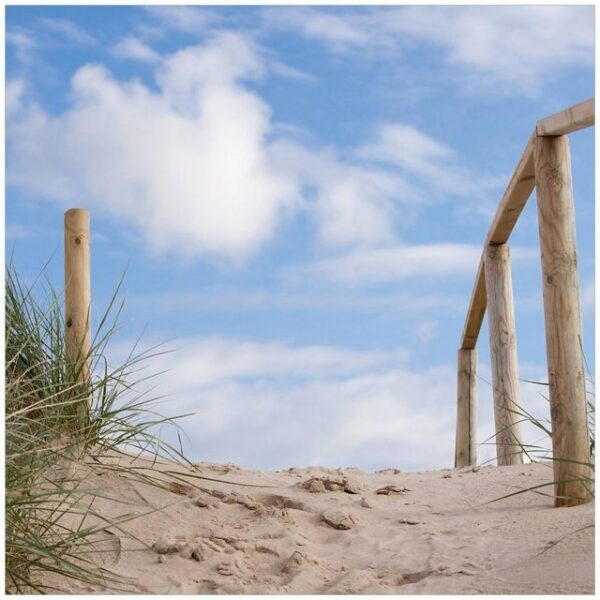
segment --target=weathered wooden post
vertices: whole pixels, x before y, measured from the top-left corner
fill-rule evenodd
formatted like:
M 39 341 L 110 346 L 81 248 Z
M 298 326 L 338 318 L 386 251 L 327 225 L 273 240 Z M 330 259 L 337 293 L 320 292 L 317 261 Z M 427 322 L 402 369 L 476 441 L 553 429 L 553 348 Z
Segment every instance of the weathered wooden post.
M 491 359 L 496 437 L 497 463 L 501 465 L 523 464 L 522 445 L 518 399 L 518 376 L 514 311 L 509 248 L 507 244 L 487 245 L 484 251 L 484 264 L 488 311 L 490 348 Z
M 65 268 L 65 322 L 66 326 L 65 341 L 66 356 L 77 373 L 79 381 L 84 382 L 88 380 L 90 375 L 90 366 L 88 362 L 88 357 L 91 345 L 91 325 L 90 321 L 91 311 L 90 250 L 90 239 L 89 212 L 84 209 L 75 208 L 67 210 L 64 216 Z
M 539 230 L 541 251 L 547 353 L 552 429 L 553 463 L 555 486 L 555 506 L 583 504 L 591 499 L 589 485 L 591 480 L 590 455 L 584 370 L 574 211 L 568 138 L 563 135 L 537 138 L 534 150 Z
M 476 449 L 476 380 L 477 354 L 475 349 L 459 349 L 458 354 L 457 385 L 457 415 L 455 457 L 455 467 L 475 466 L 477 462 Z

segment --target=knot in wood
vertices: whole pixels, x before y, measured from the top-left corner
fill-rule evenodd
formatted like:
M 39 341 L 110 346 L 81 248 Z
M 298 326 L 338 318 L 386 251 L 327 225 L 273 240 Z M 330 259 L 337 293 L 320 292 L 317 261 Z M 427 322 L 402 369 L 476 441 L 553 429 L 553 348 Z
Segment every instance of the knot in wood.
M 553 166 L 549 166 L 547 173 L 548 182 L 551 187 L 555 190 L 559 190 L 568 183 L 568 179 L 565 175 L 564 170 L 558 167 Z
M 71 318 L 68 318 L 66 324 L 68 328 L 72 327 L 73 323 Z
M 76 245 L 80 245 L 81 243 L 81 239 L 78 237 L 76 237 L 75 240 L 74 239 Z
M 500 344 L 503 346 L 508 346 L 512 344 L 514 340 L 514 336 L 512 336 L 507 330 L 503 330 L 505 331 L 500 332 L 499 338 L 500 340 Z

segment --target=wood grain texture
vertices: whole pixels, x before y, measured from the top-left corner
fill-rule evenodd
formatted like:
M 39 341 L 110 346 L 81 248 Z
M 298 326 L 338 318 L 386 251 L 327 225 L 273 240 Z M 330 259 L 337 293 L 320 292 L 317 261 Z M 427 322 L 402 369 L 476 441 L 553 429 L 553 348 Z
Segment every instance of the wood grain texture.
M 585 101 L 568 108 L 538 121 L 536 129 L 538 136 L 555 136 L 568 134 L 594 125 L 595 119 L 595 98 L 591 98 Z
M 555 490 L 556 506 L 581 504 L 591 499 L 583 479 L 590 476 L 589 436 L 587 426 L 587 414 L 577 258 L 569 144 L 566 136 L 538 138 L 535 149 L 535 156 L 538 215 L 542 268 L 549 388 L 551 410 L 554 477 L 558 483 Z M 580 465 L 568 461 L 577 461 Z
M 66 355 L 78 369 L 80 381 L 87 380 L 89 376 L 89 365 L 87 359 L 90 350 L 91 340 L 90 310 L 91 304 L 90 253 L 90 239 L 89 214 L 87 210 L 76 208 L 67 211 L 64 216 L 65 268 L 65 335 Z
M 570 133 L 594 125 L 595 117 L 595 99 L 592 98 L 547 117 L 539 120 L 526 146 L 500 202 L 489 230 L 484 245 L 506 243 L 535 185 L 535 173 L 533 151 L 537 136 L 548 136 Z M 461 348 L 467 349 L 475 347 L 486 310 L 486 295 L 483 271 L 482 256 L 477 273 L 461 339 Z
M 477 354 L 475 349 L 459 349 L 458 354 L 457 383 L 457 419 L 455 453 L 455 468 L 477 465 L 476 444 L 476 407 L 477 403 L 476 396 L 476 382 Z
M 519 412 L 517 351 L 509 247 L 505 244 L 487 246 L 484 255 L 484 263 L 488 308 L 489 333 L 493 388 L 497 459 L 498 465 L 523 464 L 523 457 L 521 448 L 522 440 L 519 421 L 522 417 Z
M 490 244 L 501 244 L 507 241 L 535 185 L 535 177 L 533 155 L 534 132 L 530 138 L 501 200 L 485 240 L 484 247 Z M 483 261 L 482 255 L 477 273 L 461 339 L 461 348 L 466 349 L 475 348 L 487 306 Z

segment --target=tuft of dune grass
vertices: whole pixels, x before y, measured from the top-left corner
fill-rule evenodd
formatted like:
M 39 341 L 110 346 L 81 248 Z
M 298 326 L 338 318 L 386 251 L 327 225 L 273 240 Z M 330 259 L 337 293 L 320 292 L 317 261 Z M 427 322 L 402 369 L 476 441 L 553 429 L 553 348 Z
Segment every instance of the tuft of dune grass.
M 555 460 L 562 460 L 568 463 L 577 463 L 577 461 L 564 459 L 554 459 L 551 448 L 538 444 L 543 440 L 552 439 L 552 424 L 548 417 L 535 416 L 515 402 L 511 400 L 513 407 L 507 409 L 519 418 L 518 423 L 529 423 L 542 434 L 542 438 L 531 443 L 514 443 L 516 453 L 523 453 L 532 462 L 548 462 L 550 467 Z M 586 401 L 588 434 L 590 453 L 590 462 L 583 463 L 588 469 L 589 476 L 579 476 L 570 481 L 578 481 L 582 483 L 593 499 L 595 495 L 595 382 L 585 361 L 587 373 L 586 382 Z M 547 483 L 520 489 L 492 500 L 494 502 L 527 492 L 531 492 L 546 496 L 554 497 L 552 493 L 544 492 L 544 488 L 552 488 L 559 483 L 567 483 L 554 480 Z M 523 379 L 522 381 L 545 388 L 549 386 L 548 382 Z M 495 444 L 494 438 L 503 431 L 495 433 L 480 445 Z M 551 402 L 546 394 L 538 392 L 546 401 L 549 407 Z M 480 377 L 485 383 L 492 385 L 491 383 Z
M 105 556 L 119 551 L 119 536 L 128 536 L 127 522 L 142 515 L 124 504 L 122 513 L 111 518 L 95 509 L 96 499 L 106 497 L 102 490 L 90 488 L 85 473 L 113 471 L 123 477 L 161 487 L 168 485 L 154 468 L 159 462 L 175 462 L 188 467 L 188 472 L 171 470 L 168 474 L 170 479 L 190 481 L 201 478 L 181 450 L 162 441 L 155 433 L 165 425 L 175 425 L 179 417 L 167 418 L 153 411 L 156 398 L 149 398 L 146 384 L 154 375 L 145 375 L 144 366 L 147 360 L 161 351 L 158 347 L 140 353 L 136 345 L 119 366 L 111 366 L 107 357 L 108 345 L 117 328 L 123 304 L 116 301 L 121 282 L 96 328 L 88 358 L 91 369 L 91 379 L 81 383 L 77 367 L 65 356 L 65 328 L 61 298 L 49 283 L 40 280 L 26 287 L 11 262 L 6 269 L 6 316 L 5 397 L 6 467 L 5 472 L 6 544 L 6 593 L 44 593 L 61 591 L 49 582 L 68 579 L 121 592 L 134 591 L 127 580 L 110 572 Z M 135 461 L 140 456 L 151 457 L 151 461 Z

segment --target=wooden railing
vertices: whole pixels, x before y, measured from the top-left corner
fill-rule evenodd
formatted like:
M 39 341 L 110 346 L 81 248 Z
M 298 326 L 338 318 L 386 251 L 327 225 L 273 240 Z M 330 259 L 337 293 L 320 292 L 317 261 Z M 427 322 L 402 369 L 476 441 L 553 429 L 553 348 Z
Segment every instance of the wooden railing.
M 553 462 L 556 506 L 579 504 L 590 500 L 589 488 L 584 482 L 590 479 L 590 463 L 581 323 L 574 214 L 568 134 L 594 125 L 594 102 L 593 98 L 539 121 L 530 137 L 498 207 L 485 241 L 463 331 L 458 357 L 455 467 L 476 465 L 476 345 L 486 308 L 488 312 L 496 436 L 497 461 L 499 465 L 523 463 L 519 408 L 516 339 L 508 239 L 532 191 L 536 187 L 543 281 L 543 287 L 552 430 Z

